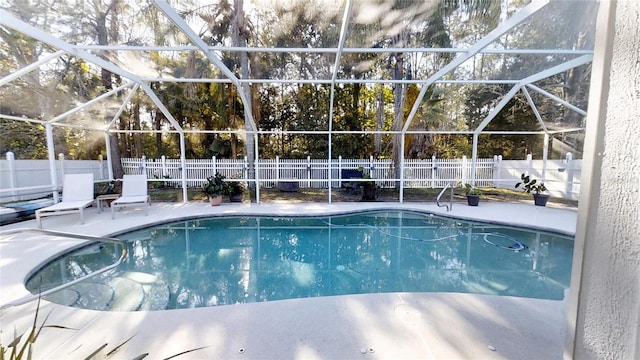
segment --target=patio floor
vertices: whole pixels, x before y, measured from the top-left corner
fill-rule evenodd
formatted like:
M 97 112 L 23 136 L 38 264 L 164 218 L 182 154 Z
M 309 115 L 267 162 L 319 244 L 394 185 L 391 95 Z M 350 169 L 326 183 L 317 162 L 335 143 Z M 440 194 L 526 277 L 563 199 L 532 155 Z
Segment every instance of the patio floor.
M 299 299 L 204 308 L 146 312 L 105 312 L 72 308 L 42 301 L 39 322 L 50 312 L 47 325 L 63 325 L 69 329 L 45 328 L 34 345 L 33 358 L 66 359 L 83 359 L 106 343 L 104 354 L 130 338 L 110 359 L 130 359 L 147 352 L 150 359 L 164 358 L 192 349 L 203 348 L 178 357 L 186 359 L 508 359 L 562 359 L 567 300 L 560 301 L 452 293 L 386 293 Z M 147 217 L 142 210 L 127 209 L 117 213 L 114 221 L 109 211 L 99 213 L 94 207 L 85 211 L 85 223 L 81 225 L 77 214 L 44 218 L 42 226 L 46 229 L 101 236 L 109 235 L 129 228 L 186 217 L 213 214 L 319 214 L 381 208 L 402 208 L 443 214 L 457 217 L 520 225 L 570 234 L 575 232 L 577 210 L 570 208 L 536 207 L 531 204 L 486 202 L 475 208 L 456 203 L 450 213 L 432 203 L 382 203 L 224 204 L 217 208 L 201 202 L 185 203 L 153 203 Z M 29 294 L 22 284 L 33 268 L 79 242 L 71 239 L 55 239 L 29 234 L 2 234 L 0 245 L 0 305 Z M 13 339 L 15 326 L 19 334 L 32 324 L 36 303 L 7 308 L 0 314 L 2 344 L 6 346 Z M 2 226 L 1 232 L 19 228 L 36 228 L 35 220 Z

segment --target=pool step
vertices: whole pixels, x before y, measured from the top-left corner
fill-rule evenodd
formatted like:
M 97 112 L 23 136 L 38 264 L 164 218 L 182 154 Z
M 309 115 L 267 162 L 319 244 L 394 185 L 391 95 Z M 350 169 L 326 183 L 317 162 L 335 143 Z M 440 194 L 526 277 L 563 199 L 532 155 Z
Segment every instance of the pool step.
M 95 310 L 103 310 L 107 309 L 114 299 L 114 288 L 106 284 L 91 282 L 82 282 L 84 283 L 79 283 L 44 298 L 48 300 L 60 304 L 81 308 Z
M 154 275 L 148 273 L 136 272 L 124 272 L 121 277 L 132 280 L 141 285 L 144 291 L 144 298 L 138 310 L 150 311 L 155 310 L 164 310 L 166 309 L 170 299 L 170 293 L 168 285 L 163 281 L 159 279 Z
M 108 283 L 86 282 L 77 284 L 45 297 L 46 300 L 63 305 L 95 310 L 124 311 L 143 311 L 166 310 L 170 299 L 170 293 L 168 285 L 154 275 L 141 272 L 125 272 L 121 276 L 110 279 Z
M 109 284 L 114 290 L 113 300 L 109 306 L 109 311 L 135 311 L 140 308 L 145 297 L 144 289 L 141 284 L 127 278 L 118 277 L 110 279 Z

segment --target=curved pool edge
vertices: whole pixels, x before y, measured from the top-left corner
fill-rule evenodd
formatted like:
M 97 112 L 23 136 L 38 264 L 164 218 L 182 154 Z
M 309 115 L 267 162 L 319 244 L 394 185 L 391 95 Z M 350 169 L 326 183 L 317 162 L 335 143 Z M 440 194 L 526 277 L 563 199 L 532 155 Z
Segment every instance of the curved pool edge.
M 566 208 L 541 207 L 522 203 L 489 203 L 476 207 L 472 207 L 456 203 L 453 209 L 449 212 L 432 204 L 406 203 L 364 202 L 362 203 L 347 203 L 317 204 L 313 203 L 297 204 L 244 204 L 240 205 L 230 204 L 224 204 L 219 207 L 204 206 L 204 211 L 187 212 L 174 211 L 171 218 L 161 217 L 161 219 L 145 221 L 141 219 L 136 225 L 101 235 L 105 236 L 116 236 L 122 233 L 164 223 L 168 221 L 180 221 L 221 216 L 241 216 L 262 215 L 295 216 L 332 215 L 348 214 L 370 210 L 392 210 L 403 209 L 463 220 L 479 221 L 489 224 L 522 227 L 535 230 L 546 231 L 562 235 L 574 236 L 578 209 Z M 508 216 L 504 214 L 505 206 Z
M 356 357 L 363 354 L 352 352 L 356 342 L 358 351 L 370 346 L 374 348 L 376 357 L 395 347 L 397 353 L 415 357 L 431 353 L 437 357 L 470 357 L 471 351 L 496 358 L 513 358 L 523 354 L 538 354 L 540 358 L 560 357 L 564 333 L 556 328 L 564 328 L 566 303 L 561 301 L 513 298 L 482 295 L 434 293 L 392 293 L 291 300 L 233 306 L 136 313 L 101 312 L 64 307 L 43 301 L 43 310 L 54 310 L 49 323 L 84 329 L 79 334 L 67 335 L 64 348 L 75 348 L 70 344 L 81 344 L 84 349 L 91 345 L 82 334 L 103 334 L 104 327 L 116 329 L 103 336 L 114 342 L 138 333 L 134 348 L 162 351 L 163 356 L 199 346 L 210 346 L 208 354 L 214 357 L 271 358 L 308 358 L 315 354 L 317 358 Z M 147 217 L 139 210 L 118 212 L 114 221 L 108 212 L 87 211 L 83 226 L 74 215 L 47 218 L 44 227 L 49 229 L 104 236 L 156 223 L 185 218 L 231 215 L 266 214 L 291 215 L 335 214 L 366 210 L 399 208 L 481 221 L 520 226 L 571 235 L 575 232 L 576 211 L 571 209 L 539 208 L 531 204 L 489 203 L 476 208 L 456 203 L 450 213 L 432 204 L 359 203 L 309 204 L 224 204 L 217 208 L 201 203 L 178 204 L 154 202 Z M 29 237 L 3 239 L 0 246 L 0 305 L 28 294 L 22 282 L 32 269 L 54 255 L 78 244 L 75 240 L 54 241 Z M 390 301 L 405 303 L 407 299 L 428 304 L 420 308 L 421 320 L 414 325 L 385 319 L 380 315 Z M 2 327 L 15 324 L 27 326 L 33 320 L 24 309 L 33 308 L 35 303 L 3 311 Z M 202 339 L 193 339 L 175 332 L 181 328 L 190 333 L 207 334 L 206 338 L 228 340 L 224 343 L 205 344 Z M 38 346 L 60 352 L 60 333 L 54 333 L 52 340 L 38 340 Z M 270 339 L 271 344 L 258 340 L 245 340 L 244 332 Z M 35 227 L 35 220 L 0 228 Z M 457 341 L 466 341 L 460 348 L 441 334 L 447 334 Z M 326 320 L 327 311 L 341 314 L 339 319 Z M 500 336 L 510 338 L 518 347 L 501 343 Z M 386 327 L 375 328 L 370 324 L 385 323 L 392 328 L 391 334 Z M 351 309 L 348 305 L 364 302 L 368 305 Z M 334 348 L 340 346 L 346 351 L 336 355 Z M 2 331 L 4 340 L 14 331 Z M 332 350 L 323 346 L 329 343 L 336 343 Z M 501 334 L 508 327 L 518 331 Z M 487 351 L 489 345 L 494 346 L 498 351 Z M 357 328 L 347 327 L 343 324 L 357 324 Z M 158 343 L 157 337 L 168 339 Z M 251 326 L 256 320 L 261 326 Z M 244 345 L 245 353 L 238 352 Z M 549 350 L 558 348 L 560 353 Z

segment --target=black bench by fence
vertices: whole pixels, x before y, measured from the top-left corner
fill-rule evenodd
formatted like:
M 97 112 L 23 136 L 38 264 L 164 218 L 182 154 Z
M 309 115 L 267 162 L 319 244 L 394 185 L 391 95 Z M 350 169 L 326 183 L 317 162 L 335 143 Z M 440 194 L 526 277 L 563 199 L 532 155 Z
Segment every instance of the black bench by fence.
M 361 171 L 357 169 L 341 169 L 341 173 L 342 187 L 345 188 L 348 194 L 356 194 L 359 192 L 361 184 L 359 182 L 345 181 L 343 180 L 352 179 L 362 179 L 363 175 Z

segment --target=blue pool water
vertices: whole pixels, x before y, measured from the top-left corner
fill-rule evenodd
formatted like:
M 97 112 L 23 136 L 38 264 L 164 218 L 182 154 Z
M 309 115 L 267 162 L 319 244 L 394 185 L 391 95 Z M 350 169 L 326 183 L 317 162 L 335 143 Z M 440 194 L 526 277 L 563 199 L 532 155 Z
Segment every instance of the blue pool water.
M 563 235 L 491 224 L 465 221 L 409 211 L 391 210 L 318 217 L 221 217 L 180 221 L 142 229 L 117 236 L 128 243 L 128 259 L 116 269 L 46 297 L 51 301 L 71 306 L 103 310 L 158 310 L 213 306 L 309 297 L 386 292 L 460 292 L 551 299 L 562 299 L 569 284 L 574 239 Z M 120 254 L 117 244 L 105 243 L 83 248 L 50 262 L 29 279 L 26 286 L 34 293 L 69 281 L 114 262 Z

